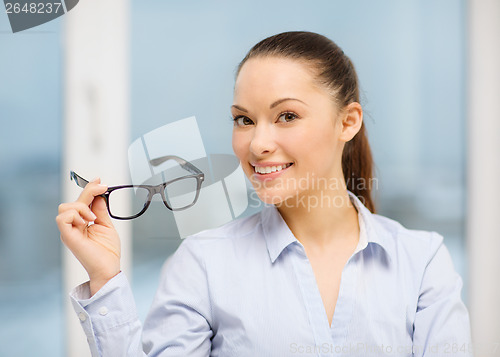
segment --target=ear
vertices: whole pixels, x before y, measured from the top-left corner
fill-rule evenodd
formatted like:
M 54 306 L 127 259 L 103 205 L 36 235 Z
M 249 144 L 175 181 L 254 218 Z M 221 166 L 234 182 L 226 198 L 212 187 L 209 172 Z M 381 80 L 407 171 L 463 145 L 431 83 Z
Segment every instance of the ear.
M 361 127 L 363 120 L 363 111 L 361 106 L 358 102 L 353 102 L 346 106 L 343 111 L 342 116 L 341 131 L 339 139 L 342 141 L 347 142 L 349 141 L 357 134 Z

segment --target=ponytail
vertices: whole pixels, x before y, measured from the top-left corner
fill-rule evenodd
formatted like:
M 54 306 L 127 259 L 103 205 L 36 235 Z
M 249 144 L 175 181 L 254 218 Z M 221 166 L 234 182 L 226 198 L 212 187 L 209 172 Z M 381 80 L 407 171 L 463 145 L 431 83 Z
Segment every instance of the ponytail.
M 376 210 L 371 194 L 372 184 L 374 180 L 373 175 L 373 159 L 364 124 L 363 123 L 359 131 L 344 147 L 342 158 L 342 168 L 347 189 L 357 196 L 360 201 L 374 214 Z

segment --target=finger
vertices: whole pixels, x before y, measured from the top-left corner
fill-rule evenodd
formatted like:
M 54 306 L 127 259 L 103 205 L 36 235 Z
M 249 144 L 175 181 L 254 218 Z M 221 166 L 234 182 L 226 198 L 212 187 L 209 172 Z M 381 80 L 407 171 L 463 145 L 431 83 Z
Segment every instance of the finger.
M 67 203 L 61 203 L 58 207 L 58 214 L 60 214 L 68 210 L 69 208 L 69 204 Z
M 95 197 L 100 195 L 106 192 L 108 186 L 100 184 L 100 178 L 88 183 L 85 187 L 77 200 L 77 202 L 79 202 L 83 203 L 87 206 L 90 206 Z
M 77 202 L 65 203 L 59 205 L 59 214 L 61 214 L 67 211 L 72 210 L 76 210 L 85 220 L 90 221 L 94 221 L 96 218 L 95 214 L 94 214 L 88 206 L 81 202 L 75 201 Z
M 72 232 L 75 227 L 81 229 L 85 228 L 87 226 L 88 222 L 84 220 L 76 210 L 72 209 L 64 212 L 56 217 L 56 222 L 61 233 L 61 238 L 67 237 Z
M 107 209 L 107 206 L 104 198 L 102 197 L 96 197 L 93 202 L 91 208 L 92 212 L 95 214 L 96 218 L 94 221 L 95 224 L 99 224 L 102 225 L 109 227 L 113 227 L 113 225 Z

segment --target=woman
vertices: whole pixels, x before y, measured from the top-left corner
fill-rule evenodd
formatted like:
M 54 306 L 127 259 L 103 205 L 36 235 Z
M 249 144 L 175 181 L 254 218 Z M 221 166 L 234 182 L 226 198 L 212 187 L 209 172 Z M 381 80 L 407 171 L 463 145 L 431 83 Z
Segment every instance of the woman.
M 187 238 L 165 266 L 155 300 L 143 328 L 136 315 L 134 301 L 126 278 L 120 271 L 120 250 L 119 239 L 100 196 L 107 189 L 96 180 L 88 185 L 75 203 L 61 204 L 57 221 L 63 241 L 87 270 L 91 281 L 76 288 L 71 295 L 94 355 L 109 356 L 147 355 L 154 356 L 212 356 L 363 355 L 469 355 L 470 335 L 468 313 L 460 297 L 462 281 L 455 271 L 442 237 L 435 233 L 408 230 L 392 220 L 376 215 L 371 197 L 372 160 L 363 122 L 357 76 L 350 60 L 332 41 L 318 34 L 306 32 L 287 32 L 270 37 L 255 45 L 239 65 L 231 110 L 234 120 L 233 149 L 261 200 L 268 204 L 260 213 Z

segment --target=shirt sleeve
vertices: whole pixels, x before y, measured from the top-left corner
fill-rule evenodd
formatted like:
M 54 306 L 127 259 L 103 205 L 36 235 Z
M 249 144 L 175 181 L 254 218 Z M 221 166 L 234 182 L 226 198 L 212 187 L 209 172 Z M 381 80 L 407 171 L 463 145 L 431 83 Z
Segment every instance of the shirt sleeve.
M 87 338 L 92 356 L 110 357 L 121 356 L 153 356 L 157 357 L 180 356 L 206 357 L 210 355 L 212 331 L 209 323 L 211 312 L 208 294 L 208 286 L 203 260 L 198 251 L 197 242 L 186 238 L 172 256 L 167 261 L 162 272 L 160 284 L 151 308 L 143 327 L 138 317 L 132 291 L 124 273 L 119 273 L 90 298 L 89 282 L 76 287 L 70 294 L 71 300 Z
M 445 356 L 472 356 L 472 351 L 469 315 L 466 307 L 461 299 L 462 279 L 454 269 L 450 254 L 443 243 L 443 238 L 436 233 L 430 260 L 425 269 L 420 289 L 414 325 L 413 345 L 414 349 L 414 356 L 426 356 L 430 357 Z
M 143 356 L 141 340 L 141 323 L 137 315 L 135 303 L 129 283 L 124 273 L 120 272 L 91 297 L 89 283 L 87 282 L 75 288 L 70 294 L 71 301 L 74 309 L 77 314 L 88 341 L 92 356 Z
M 174 254 L 167 260 L 162 271 L 159 287 L 149 313 L 145 321 L 143 335 L 144 351 L 150 356 L 183 356 L 204 357 L 209 356 L 211 349 L 211 340 L 213 333 L 211 328 L 212 314 L 210 302 L 208 281 L 204 262 L 200 246 L 201 241 L 187 237 L 182 243 Z

